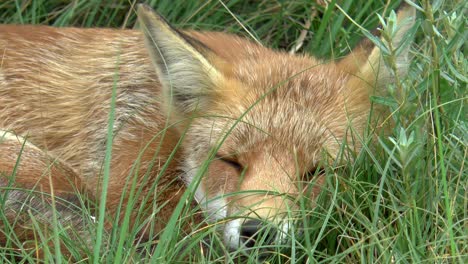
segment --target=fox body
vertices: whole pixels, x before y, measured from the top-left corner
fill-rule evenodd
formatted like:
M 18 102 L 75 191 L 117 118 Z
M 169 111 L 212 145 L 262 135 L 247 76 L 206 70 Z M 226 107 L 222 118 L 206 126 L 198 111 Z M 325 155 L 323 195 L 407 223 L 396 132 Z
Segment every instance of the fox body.
M 294 55 L 272 50 L 238 36 L 214 32 L 177 31 L 146 6 L 141 6 L 138 11 L 142 30 L 56 28 L 41 26 L 0 25 L 0 130 L 0 192 L 6 194 L 2 209 L 9 221 L 20 218 L 21 225 L 14 226 L 14 232 L 24 239 L 32 238 L 31 213 L 24 210 L 25 205 L 36 207 L 33 213 L 47 225 L 51 210 L 45 198 L 40 205 L 26 190 L 33 189 L 72 203 L 80 201 L 76 193 L 85 193 L 93 200 L 100 196 L 113 88 L 116 92 L 112 132 L 112 151 L 106 207 L 109 214 L 116 214 L 120 205 L 146 209 L 147 214 L 139 217 L 150 217 L 154 201 L 141 198 L 129 204 L 130 185 L 140 190 L 140 197 L 154 196 L 157 204 L 165 205 L 156 214 L 155 227 L 161 231 L 188 184 L 198 184 L 194 197 L 205 211 L 205 217 L 213 221 L 235 216 L 244 216 L 251 220 L 235 219 L 226 222 L 223 230 L 225 242 L 230 248 L 237 248 L 245 243 L 260 227 L 255 219 L 276 222 L 282 231 L 287 232 L 289 223 L 284 216 L 287 211 L 295 208 L 294 200 L 284 198 L 307 192 L 312 196 L 318 193 L 323 180 L 319 174 L 311 188 L 300 188 L 299 182 L 322 161 L 324 151 L 332 158 L 336 157 L 343 142 L 358 150 L 360 145 L 351 139 L 352 132 L 360 134 L 366 126 L 370 107 L 369 95 L 393 78 L 382 62 L 380 50 L 365 40 L 345 58 L 337 62 L 325 63 L 307 55 Z M 414 9 L 405 6 L 397 13 L 401 28 L 392 42 L 397 47 L 414 20 Z M 66 206 L 57 206 L 62 223 L 82 224 L 82 216 Z M 398 54 L 397 65 L 403 65 L 407 51 Z M 245 194 L 249 191 L 268 191 L 263 193 Z M 0 240 L 5 239 L 5 233 L 0 231 Z

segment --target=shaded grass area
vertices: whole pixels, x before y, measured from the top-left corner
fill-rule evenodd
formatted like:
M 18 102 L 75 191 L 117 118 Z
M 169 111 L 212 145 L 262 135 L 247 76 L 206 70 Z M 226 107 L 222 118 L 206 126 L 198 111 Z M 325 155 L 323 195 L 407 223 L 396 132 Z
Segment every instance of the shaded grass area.
M 422 1 L 414 3 L 418 8 L 419 26 L 410 52 L 412 57 L 407 77 L 387 87 L 389 92 L 385 97 L 373 97 L 374 104 L 388 108 L 391 114 L 387 119 L 394 124 L 391 134 L 374 139 L 372 126 L 366 138 L 355 138 L 365 144 L 362 151 L 354 154 L 354 161 L 337 160 L 333 165 L 325 167 L 326 183 L 324 190 L 314 203 L 304 197 L 299 198 L 300 210 L 297 217 L 303 236 L 290 238 L 289 244 L 265 249 L 274 252 L 265 261 L 277 263 L 465 263 L 468 259 L 468 179 L 465 164 L 467 154 L 466 91 L 466 3 L 462 1 Z M 358 25 L 371 31 L 378 25 L 378 13 L 385 17 L 400 4 L 396 1 L 332 1 L 325 5 L 312 1 L 168 1 L 146 1 L 177 27 L 231 32 L 253 38 L 270 47 L 289 50 L 299 42 L 303 45 L 299 51 L 328 59 L 339 59 L 360 41 L 364 35 Z M 205 262 L 234 263 L 241 262 L 256 263 L 255 252 L 246 256 L 239 252 L 229 252 L 221 243 L 222 239 L 213 225 L 193 225 L 188 229 L 182 228 L 195 214 L 195 209 L 181 202 L 164 234 L 154 234 L 155 241 L 142 241 L 137 234 L 143 229 L 155 229 L 144 219 L 136 219 L 142 223 L 130 228 L 128 218 L 115 225 L 111 231 L 98 236 L 102 243 L 92 239 L 95 250 L 83 249 L 83 241 L 76 240 L 67 227 L 56 225 L 54 229 L 70 253 L 62 255 L 53 253 L 59 242 L 42 240 L 39 225 L 36 242 L 25 246 L 12 236 L 6 247 L 0 249 L 0 263 L 27 263 L 42 259 L 46 262 L 67 262 L 69 258 L 82 259 L 82 250 L 87 250 L 87 261 L 117 263 L 201 263 Z M 0 2 L 0 23 L 27 23 L 63 26 L 132 28 L 136 19 L 132 1 L 48 1 L 44 0 L 16 1 L 9 0 Z M 96 225 L 89 216 L 85 200 L 82 204 L 84 217 L 88 221 L 91 234 L 100 234 L 104 229 Z M 154 204 L 152 209 L 155 218 L 162 205 Z M 138 200 L 139 189 L 133 189 L 131 196 Z M 187 192 L 185 197 L 188 202 L 193 199 L 193 193 Z M 302 30 L 308 30 L 304 39 L 300 35 Z M 43 248 L 41 257 L 34 249 Z M 347 153 L 346 143 L 342 153 Z M 264 251 L 261 244 L 257 251 Z

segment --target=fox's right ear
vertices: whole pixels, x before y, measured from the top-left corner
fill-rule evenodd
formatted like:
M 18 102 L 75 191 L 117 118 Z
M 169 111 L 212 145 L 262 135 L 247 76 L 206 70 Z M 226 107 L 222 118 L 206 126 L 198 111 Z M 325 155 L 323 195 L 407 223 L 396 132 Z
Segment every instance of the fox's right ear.
M 166 102 L 169 107 L 175 107 L 176 112 L 183 115 L 206 109 L 212 101 L 217 85 L 222 82 L 223 76 L 210 61 L 207 57 L 211 58 L 215 56 L 202 44 L 184 35 L 170 26 L 168 22 L 162 17 L 152 10 L 152 8 L 144 4 L 138 5 L 138 16 L 141 28 L 144 33 L 145 39 L 145 43 L 162 84 Z
M 368 36 L 374 40 L 367 39 L 363 40 L 355 49 L 338 64 L 341 68 L 353 75 L 358 77 L 351 80 L 351 82 L 358 82 L 349 84 L 352 87 L 363 87 L 370 86 L 378 88 L 387 85 L 392 82 L 395 78 L 394 74 L 401 76 L 406 75 L 408 62 L 407 58 L 409 49 L 409 45 L 412 36 L 411 31 L 415 23 L 416 9 L 412 6 L 403 2 L 394 16 L 392 24 L 387 25 L 391 32 L 387 38 L 381 36 L 380 40 L 370 34 Z M 393 60 L 394 67 L 393 72 L 388 68 L 384 60 L 384 56 L 389 57 L 390 50 L 387 47 L 393 48 Z M 369 85 L 361 85 L 363 81 Z M 369 92 L 365 87 L 364 93 Z

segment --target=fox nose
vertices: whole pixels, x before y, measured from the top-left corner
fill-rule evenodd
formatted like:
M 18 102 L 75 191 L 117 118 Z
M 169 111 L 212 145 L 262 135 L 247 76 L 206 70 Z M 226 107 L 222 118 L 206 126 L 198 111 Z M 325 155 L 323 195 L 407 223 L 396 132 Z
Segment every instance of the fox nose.
M 272 226 L 272 225 L 262 221 L 256 219 L 252 219 L 244 222 L 241 227 L 240 234 L 240 241 L 244 246 L 248 248 L 252 248 L 256 245 L 270 245 L 274 243 L 277 233 L 277 229 Z

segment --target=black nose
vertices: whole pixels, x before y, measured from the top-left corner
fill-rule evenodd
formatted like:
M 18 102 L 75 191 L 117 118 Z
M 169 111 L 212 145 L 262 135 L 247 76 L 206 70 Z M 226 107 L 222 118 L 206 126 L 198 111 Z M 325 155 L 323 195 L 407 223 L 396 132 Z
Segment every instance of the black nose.
M 244 246 L 248 248 L 252 248 L 256 245 L 271 245 L 274 241 L 277 233 L 277 229 L 271 224 L 258 220 L 254 219 L 252 220 L 248 220 L 243 223 L 240 232 L 240 241 Z

